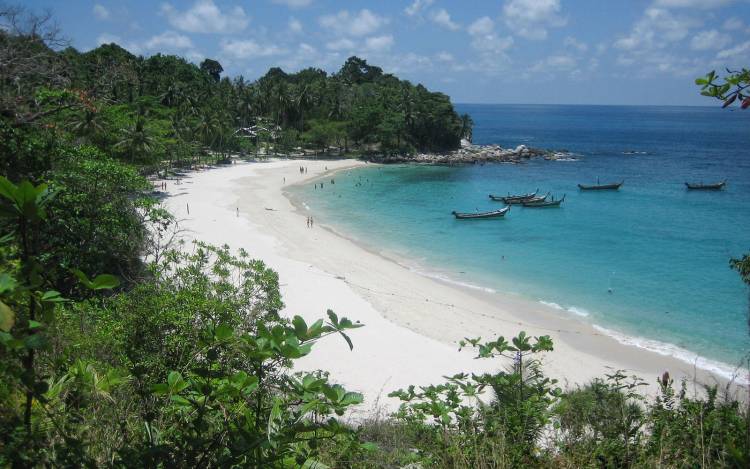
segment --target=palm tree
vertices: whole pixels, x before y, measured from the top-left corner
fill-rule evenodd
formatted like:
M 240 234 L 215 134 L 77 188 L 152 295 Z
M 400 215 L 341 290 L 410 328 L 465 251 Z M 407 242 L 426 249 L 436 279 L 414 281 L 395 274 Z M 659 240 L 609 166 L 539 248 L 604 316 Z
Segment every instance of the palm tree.
M 86 109 L 83 114 L 74 119 L 69 126 L 70 131 L 77 136 L 85 140 L 90 141 L 94 140 L 96 136 L 104 132 L 104 130 L 99 113 L 92 109 Z
M 474 122 L 470 115 L 466 114 L 462 114 L 460 117 L 461 122 L 461 126 L 460 137 L 465 139 L 471 142 L 473 137 L 473 128 Z
M 123 136 L 119 142 L 115 144 L 114 148 L 121 148 L 125 150 L 131 163 L 135 160 L 136 155 L 141 157 L 153 149 L 154 139 L 148 133 L 145 127 L 145 119 L 140 114 L 132 127 L 123 130 Z

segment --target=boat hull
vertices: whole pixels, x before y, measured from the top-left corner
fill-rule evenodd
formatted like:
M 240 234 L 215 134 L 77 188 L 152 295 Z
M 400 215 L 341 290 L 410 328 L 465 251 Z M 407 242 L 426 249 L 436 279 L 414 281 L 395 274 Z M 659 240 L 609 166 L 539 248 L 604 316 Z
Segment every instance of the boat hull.
M 578 184 L 579 189 L 585 191 L 608 190 L 618 190 L 622 186 L 623 182 L 618 183 L 599 185 L 586 185 Z
M 534 208 L 548 208 L 559 207 L 565 199 L 565 195 L 561 199 L 554 201 L 548 201 L 544 200 L 535 202 L 528 202 L 522 203 L 523 207 Z
M 452 212 L 452 213 L 456 219 L 468 220 L 485 219 L 490 219 L 503 218 L 511 208 L 509 206 L 502 209 L 488 212 L 474 213 L 468 213 Z
M 722 181 L 722 182 L 714 184 L 686 183 L 685 184 L 688 190 L 723 190 L 726 184 L 726 181 Z

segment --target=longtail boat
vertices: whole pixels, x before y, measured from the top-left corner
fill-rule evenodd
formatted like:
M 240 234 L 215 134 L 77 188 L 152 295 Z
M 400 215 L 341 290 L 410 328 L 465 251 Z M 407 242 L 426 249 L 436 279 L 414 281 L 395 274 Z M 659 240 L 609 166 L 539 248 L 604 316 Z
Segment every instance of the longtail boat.
M 720 182 L 711 184 L 695 183 L 685 183 L 688 190 L 722 190 L 726 184 L 726 180 Z
M 550 207 L 558 207 L 565 199 L 565 194 L 560 200 L 554 200 L 554 196 L 550 201 L 544 200 L 533 202 L 524 202 L 521 204 L 525 207 L 543 208 Z
M 456 219 L 480 219 L 499 218 L 504 217 L 506 213 L 510 210 L 510 205 L 498 210 L 485 212 L 469 213 L 462 213 L 454 211 L 452 213 Z
M 534 198 L 538 192 L 538 188 L 534 193 L 530 193 L 519 195 L 497 196 L 490 193 L 489 198 L 495 201 L 499 201 L 503 202 L 507 204 L 520 204 L 522 201 Z
M 544 201 L 549 197 L 550 193 L 550 191 L 543 196 L 533 197 L 532 198 L 526 199 L 520 202 L 521 204 L 526 203 L 535 203 Z
M 542 200 L 546 200 L 549 196 L 549 192 L 545 193 L 547 194 L 537 196 L 527 197 L 523 199 L 510 199 L 506 198 L 506 199 L 502 201 L 509 205 L 520 205 L 525 202 L 541 202 Z
M 623 185 L 624 181 L 618 183 L 602 184 L 597 183 L 596 185 L 588 185 L 578 184 L 579 190 L 618 190 Z

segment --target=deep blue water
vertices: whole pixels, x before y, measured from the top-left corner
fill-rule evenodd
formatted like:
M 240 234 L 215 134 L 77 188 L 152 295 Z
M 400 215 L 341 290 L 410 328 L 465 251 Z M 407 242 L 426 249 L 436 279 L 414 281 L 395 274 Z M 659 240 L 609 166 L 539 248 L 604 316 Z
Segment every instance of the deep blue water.
M 727 261 L 750 250 L 750 112 L 732 112 L 714 107 L 681 107 L 458 105 L 458 111 L 470 113 L 475 122 L 474 143 L 508 146 L 524 145 L 570 151 L 580 157 L 576 162 L 531 161 L 523 165 L 491 164 L 459 167 L 395 166 L 365 168 L 336 175 L 336 184 L 314 192 L 312 184 L 298 189 L 300 195 L 321 220 L 375 248 L 399 254 L 425 270 L 458 281 L 557 305 L 561 314 L 573 314 L 616 333 L 617 337 L 691 359 L 685 351 L 734 365 L 748 352 L 748 291 Z M 483 210 L 503 206 L 488 199 L 487 194 L 525 193 L 536 189 L 567 198 L 560 209 L 526 209 L 515 206 L 504 220 L 455 221 L 449 212 Z M 602 182 L 626 180 L 620 192 L 579 192 L 576 183 L 595 183 L 598 177 Z M 727 178 L 727 189 L 720 192 L 686 191 L 684 181 L 718 181 Z

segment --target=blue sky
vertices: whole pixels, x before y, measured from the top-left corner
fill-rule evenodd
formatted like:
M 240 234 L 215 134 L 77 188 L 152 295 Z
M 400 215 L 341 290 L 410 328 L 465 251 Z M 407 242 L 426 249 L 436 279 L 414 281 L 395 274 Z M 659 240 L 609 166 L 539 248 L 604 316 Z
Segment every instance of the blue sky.
M 384 0 L 378 1 L 290 0 L 207 0 L 165 1 L 129 0 L 63 1 L 26 0 L 23 4 L 33 9 L 51 9 L 73 46 L 85 51 L 105 42 L 116 42 L 136 54 L 175 53 L 197 63 L 207 56 L 219 60 L 229 75 L 256 79 L 273 65 L 292 72 L 311 65 L 335 72 L 349 55 L 358 55 L 398 76 L 449 94 L 455 102 L 500 103 L 632 104 L 714 105 L 699 95 L 693 79 L 711 69 L 750 67 L 750 0 Z

